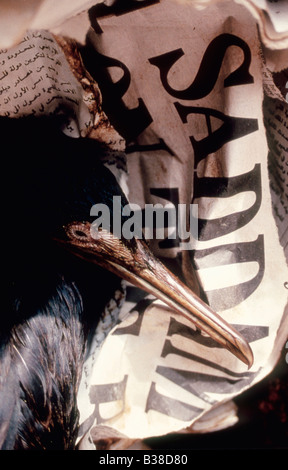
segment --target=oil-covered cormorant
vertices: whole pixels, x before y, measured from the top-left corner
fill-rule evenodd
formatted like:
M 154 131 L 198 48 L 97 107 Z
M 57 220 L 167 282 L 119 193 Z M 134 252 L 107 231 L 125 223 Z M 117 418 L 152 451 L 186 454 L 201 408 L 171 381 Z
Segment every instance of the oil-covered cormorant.
M 189 319 L 248 365 L 252 363 L 252 352 L 244 339 L 189 290 L 154 257 L 143 240 L 116 238 L 111 231 L 100 230 L 92 236 L 90 211 L 94 204 L 101 203 L 113 210 L 113 196 L 118 195 L 124 207 L 127 201 L 114 176 L 101 162 L 98 157 L 102 150 L 98 143 L 87 138 L 72 138 L 65 135 L 50 118 L 30 118 L 12 119 L 0 118 L 1 157 L 2 283 L 0 337 L 0 449 L 74 449 L 78 426 L 77 394 L 89 334 L 97 323 L 104 306 L 118 286 L 119 278 L 123 278 L 147 290 Z

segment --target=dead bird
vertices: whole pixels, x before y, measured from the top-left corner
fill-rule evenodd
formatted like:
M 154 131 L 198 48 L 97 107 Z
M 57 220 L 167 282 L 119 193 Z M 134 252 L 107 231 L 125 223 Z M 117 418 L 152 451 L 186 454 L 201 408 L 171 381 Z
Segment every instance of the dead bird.
M 0 342 L 0 449 L 66 450 L 74 448 L 78 430 L 79 416 L 77 405 L 77 394 L 86 350 L 89 345 L 89 335 L 94 331 L 104 306 L 117 287 L 121 277 L 151 293 L 166 303 L 250 366 L 253 360 L 251 349 L 245 340 L 159 262 L 142 239 L 118 237 L 114 235 L 112 222 L 110 230 L 99 228 L 95 231 L 90 207 L 100 202 L 113 213 L 113 197 L 119 196 L 122 208 L 129 203 L 112 173 L 98 160 L 103 150 L 98 143 L 90 139 L 68 137 L 59 128 L 59 123 L 47 118 L 30 118 L 12 119 L 0 118 L 0 132 L 3 152 L 2 175 L 3 227 L 2 231 L 5 260 L 2 265 L 4 276 Z M 121 211 L 121 226 L 128 219 Z

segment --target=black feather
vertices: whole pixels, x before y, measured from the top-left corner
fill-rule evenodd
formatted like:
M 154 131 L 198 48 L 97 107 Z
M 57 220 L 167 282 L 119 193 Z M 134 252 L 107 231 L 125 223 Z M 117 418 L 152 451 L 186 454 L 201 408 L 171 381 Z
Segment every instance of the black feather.
M 92 205 L 101 202 L 113 210 L 113 195 L 120 195 L 124 206 L 127 202 L 112 173 L 102 165 L 99 159 L 102 149 L 97 143 L 88 139 L 73 139 L 64 135 L 50 119 L 25 118 L 17 120 L 0 118 L 0 133 L 2 153 L 2 173 L 1 190 L 2 212 L 2 272 L 4 276 L 1 304 L 0 343 L 0 449 L 74 449 L 79 420 L 76 398 L 89 334 L 93 333 L 105 304 L 119 285 L 119 279 L 99 267 L 84 262 L 65 251 L 54 242 L 55 235 L 61 234 L 63 224 L 73 221 L 91 221 L 90 212 Z

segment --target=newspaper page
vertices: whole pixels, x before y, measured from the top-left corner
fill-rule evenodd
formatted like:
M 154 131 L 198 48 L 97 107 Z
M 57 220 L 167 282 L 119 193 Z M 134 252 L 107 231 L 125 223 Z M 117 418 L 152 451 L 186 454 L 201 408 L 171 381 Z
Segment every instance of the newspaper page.
M 186 322 L 143 293 L 143 297 L 131 306 L 129 314 L 110 334 L 97 357 L 89 388 L 90 407 L 82 407 L 83 432 L 92 424 L 109 426 L 130 438 L 142 438 L 193 427 L 206 418 L 206 430 L 222 426 L 220 407 L 232 398 L 258 381 L 270 371 L 276 359 L 275 351 L 284 344 L 285 328 L 282 324 L 287 300 L 287 267 L 272 213 L 267 161 L 268 149 L 262 109 L 263 97 L 262 59 L 255 20 L 243 7 L 230 2 L 198 11 L 188 4 L 165 0 L 127 11 L 94 8 L 95 29 L 89 35 L 90 54 L 86 58 L 86 65 L 97 81 L 103 94 L 103 104 L 112 123 L 126 139 L 129 194 L 130 201 L 141 206 L 158 203 L 176 208 L 178 204 L 198 203 L 199 213 L 199 237 L 188 250 L 171 233 L 177 233 L 177 226 L 168 227 L 164 240 L 150 240 L 150 245 L 158 256 L 180 265 L 188 284 L 195 271 L 209 304 L 240 331 L 250 343 L 254 354 L 254 366 L 249 370 L 225 351 L 213 347 L 207 337 L 196 335 Z M 213 413 L 210 423 L 207 413 Z
M 288 277 L 284 249 L 287 253 L 287 102 L 274 85 L 272 74 L 264 67 L 256 15 L 242 2 L 205 2 L 205 8 L 195 8 L 193 2 L 172 0 L 126 1 L 124 9 L 120 2 L 83 2 L 83 10 L 78 2 L 77 13 L 90 7 L 86 44 L 80 47 L 84 66 L 80 74 L 76 73 L 65 49 L 67 42 L 51 33 L 53 22 L 42 29 L 30 29 L 12 46 L 3 46 L 0 52 L 0 115 L 8 117 L 64 113 L 70 117 L 69 125 L 63 131 L 72 135 L 107 140 L 114 150 L 123 150 L 124 139 L 128 172 L 127 183 L 130 202 L 143 208 L 147 204 L 161 204 L 168 213 L 177 211 L 180 204 L 198 205 L 198 237 L 190 236 L 189 243 L 180 237 L 176 219 L 165 218 L 163 237 L 149 240 L 153 252 L 202 296 L 206 302 L 245 337 L 253 350 L 254 364 L 250 369 L 198 331 L 158 300 L 128 284 L 126 302 L 120 292 L 112 299 L 95 340 L 96 350 L 87 360 L 79 393 L 80 427 L 80 448 L 89 447 L 89 435 L 95 442 L 106 436 L 133 440 L 180 431 L 206 432 L 234 424 L 237 417 L 231 400 L 267 375 L 274 366 L 287 337 L 287 311 Z
M 288 98 L 287 90 L 288 80 L 285 78 L 287 74 L 282 74 L 279 89 L 275 84 L 275 80 L 270 72 L 266 69 L 263 75 L 263 79 L 265 94 L 264 104 L 263 108 L 264 112 L 264 120 L 267 131 L 267 139 L 269 148 L 268 159 L 268 164 L 272 201 L 273 213 L 277 224 L 279 235 L 279 240 L 283 248 L 288 262 L 288 222 L 287 218 L 288 210 L 288 193 L 287 189 L 288 175 Z

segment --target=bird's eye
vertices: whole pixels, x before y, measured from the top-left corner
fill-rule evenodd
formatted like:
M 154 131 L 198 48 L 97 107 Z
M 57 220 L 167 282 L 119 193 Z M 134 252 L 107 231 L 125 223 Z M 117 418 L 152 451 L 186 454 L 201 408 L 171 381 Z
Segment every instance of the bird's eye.
M 84 231 L 80 230 L 75 230 L 74 233 L 77 237 L 78 238 L 87 238 L 87 234 Z
M 90 224 L 84 223 L 72 223 L 65 227 L 65 230 L 69 238 L 73 240 L 77 239 L 79 241 L 85 241 L 90 240 L 91 237 L 90 232 Z

